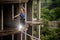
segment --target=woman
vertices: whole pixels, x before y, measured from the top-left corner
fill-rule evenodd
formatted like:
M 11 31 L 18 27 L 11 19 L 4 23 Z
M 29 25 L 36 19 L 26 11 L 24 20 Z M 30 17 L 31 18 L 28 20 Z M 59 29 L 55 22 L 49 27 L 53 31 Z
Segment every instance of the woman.
M 21 7 L 20 9 L 20 13 L 13 17 L 13 19 L 19 16 L 20 16 L 20 23 L 25 24 L 25 11 L 24 7 Z

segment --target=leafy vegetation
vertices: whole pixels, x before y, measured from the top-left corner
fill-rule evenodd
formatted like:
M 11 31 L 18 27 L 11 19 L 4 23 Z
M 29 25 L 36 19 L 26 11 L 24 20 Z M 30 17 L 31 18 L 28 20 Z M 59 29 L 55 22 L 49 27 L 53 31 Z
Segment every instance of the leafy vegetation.
M 41 25 L 41 40 L 60 40 L 60 0 L 41 0 L 41 16 L 42 22 L 45 24 Z M 58 23 L 58 25 L 56 29 L 50 30 L 49 31 L 49 26 L 48 22 L 50 21 L 58 21 L 57 25 Z M 37 14 L 36 10 L 37 12 L 36 7 L 37 5 L 36 0 L 33 2 L 35 3 L 34 6 L 34 14 L 35 16 L 33 17 L 37 17 L 37 15 L 35 14 Z M 36 33 L 35 31 L 35 33 L 34 36 Z

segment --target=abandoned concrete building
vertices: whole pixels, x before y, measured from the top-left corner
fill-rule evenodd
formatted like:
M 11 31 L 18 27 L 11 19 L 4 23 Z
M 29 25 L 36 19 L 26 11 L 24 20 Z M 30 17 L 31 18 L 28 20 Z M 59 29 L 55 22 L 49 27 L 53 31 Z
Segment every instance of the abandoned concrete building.
M 35 21 L 37 22 L 33 21 L 33 0 L 0 0 L 0 40 L 31 40 L 35 39 L 36 40 L 40 40 L 40 21 L 39 23 L 40 17 L 40 0 L 37 0 L 37 21 Z M 18 25 L 20 24 L 20 20 L 18 16 L 16 19 L 12 20 L 12 17 L 19 13 L 19 8 L 22 6 L 24 6 L 25 10 L 25 23 L 26 21 L 25 26 L 29 25 L 27 26 L 29 27 L 25 27 L 23 31 L 20 31 L 23 29 L 19 30 L 18 29 L 19 26 Z M 33 25 L 37 25 L 37 31 L 38 29 L 37 33 L 37 37 L 35 37 L 33 36 L 33 32 L 34 28 Z M 26 31 L 26 29 L 27 29 L 27 30 Z

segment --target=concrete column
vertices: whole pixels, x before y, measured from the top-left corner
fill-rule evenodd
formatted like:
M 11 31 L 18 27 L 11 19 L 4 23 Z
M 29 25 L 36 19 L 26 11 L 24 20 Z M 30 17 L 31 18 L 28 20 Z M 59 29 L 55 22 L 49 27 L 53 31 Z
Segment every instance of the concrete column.
M 39 0 L 37 0 L 37 14 L 38 12 L 37 17 L 38 21 L 40 21 L 41 9 L 41 1 Z M 37 40 L 40 40 L 40 25 L 38 25 L 37 30 L 37 36 L 39 39 Z
M 25 3 L 25 23 L 27 20 L 27 3 Z M 27 30 L 25 30 L 25 40 L 27 40 L 27 34 L 26 36 Z
M 32 21 L 32 0 L 29 0 L 27 4 L 28 5 L 27 8 L 27 21 Z M 28 34 L 32 35 L 32 26 L 30 24 L 27 31 Z M 32 40 L 31 37 L 27 36 L 27 40 Z
M 12 4 L 12 20 L 15 20 L 13 19 L 14 15 L 14 4 Z M 12 40 L 14 40 L 14 34 L 12 34 Z
M 17 40 L 21 40 L 21 32 L 20 32 L 15 35 L 17 35 L 16 39 L 17 37 Z
M 2 19 L 2 15 L 1 8 L 1 4 L 0 6 L 0 31 L 1 29 L 1 24 L 2 22 L 1 23 Z
M 3 5 L 1 11 L 2 16 L 1 20 L 2 18 L 1 25 L 1 30 L 3 30 Z
M 23 40 L 23 33 L 21 31 L 21 40 Z
M 15 20 L 13 19 L 14 15 L 14 4 L 12 4 L 12 20 Z
M 33 1 L 32 3 L 32 20 L 33 22 L 34 14 L 34 10 Z M 34 25 L 32 25 L 32 36 L 34 36 L 33 33 L 34 29 Z M 34 40 L 33 37 L 32 40 Z
M 12 34 L 12 40 L 14 40 L 14 34 Z

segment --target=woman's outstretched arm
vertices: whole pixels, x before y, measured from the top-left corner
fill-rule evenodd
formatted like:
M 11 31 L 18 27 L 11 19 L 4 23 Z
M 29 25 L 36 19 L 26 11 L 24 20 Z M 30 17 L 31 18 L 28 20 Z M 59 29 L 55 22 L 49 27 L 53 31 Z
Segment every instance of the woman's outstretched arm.
M 17 15 L 13 17 L 13 19 L 19 16 L 21 14 L 17 14 Z

